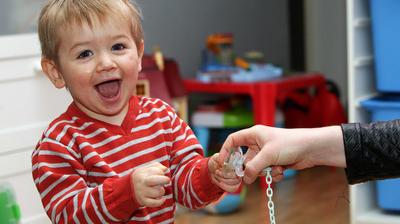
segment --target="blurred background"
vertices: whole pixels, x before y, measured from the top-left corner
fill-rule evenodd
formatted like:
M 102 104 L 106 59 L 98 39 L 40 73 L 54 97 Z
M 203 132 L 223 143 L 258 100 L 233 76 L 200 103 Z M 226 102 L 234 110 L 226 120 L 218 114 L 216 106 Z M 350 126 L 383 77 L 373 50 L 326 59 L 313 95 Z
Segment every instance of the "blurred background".
M 201 0 L 136 0 L 142 10 L 145 39 L 145 66 L 140 78 L 137 94 L 161 98 L 174 106 L 195 132 L 207 155 L 217 152 L 227 135 L 233 131 L 256 124 L 262 124 L 283 127 L 313 127 L 359 121 L 363 122 L 400 118 L 397 76 L 396 63 L 388 65 L 381 63 L 393 60 L 400 49 L 395 38 L 400 18 L 395 17 L 400 9 L 399 1 L 393 0 L 338 0 L 332 1 L 310 0 Z M 36 31 L 36 20 L 44 0 L 0 0 L 0 9 L 0 143 L 0 223 L 50 223 L 44 212 L 37 192 L 32 181 L 30 155 L 43 130 L 54 117 L 63 112 L 71 100 L 67 92 L 57 90 L 44 78 L 39 64 L 40 52 Z M 397 200 L 398 184 L 382 187 L 374 182 L 348 187 L 343 170 L 329 167 L 319 167 L 307 170 L 287 172 L 283 181 L 273 185 L 277 223 L 351 223 L 355 224 L 400 223 L 399 207 L 383 198 Z M 269 217 L 266 205 L 265 184 L 261 179 L 254 184 L 247 186 L 200 211 L 193 212 L 178 206 L 175 223 L 268 223 Z M 227 53 L 232 67 L 221 67 L 221 52 L 212 52 L 215 47 Z M 215 81 L 215 65 L 225 73 L 227 68 L 229 73 L 224 79 Z M 231 69 L 245 74 L 245 78 L 238 82 Z M 166 70 L 161 68 L 156 58 L 161 53 Z M 212 42 L 220 37 L 228 37 L 229 42 Z M 147 72 L 158 66 L 159 72 L 154 75 Z M 389 24 L 388 30 L 382 30 L 383 24 Z M 375 116 L 377 111 L 385 114 L 380 117 Z M 262 91 L 246 91 L 253 87 Z M 259 77 L 259 72 L 270 75 Z M 381 102 L 390 102 L 382 107 Z M 381 194 L 388 191 L 389 196 Z M 210 43 L 216 44 L 211 49 Z

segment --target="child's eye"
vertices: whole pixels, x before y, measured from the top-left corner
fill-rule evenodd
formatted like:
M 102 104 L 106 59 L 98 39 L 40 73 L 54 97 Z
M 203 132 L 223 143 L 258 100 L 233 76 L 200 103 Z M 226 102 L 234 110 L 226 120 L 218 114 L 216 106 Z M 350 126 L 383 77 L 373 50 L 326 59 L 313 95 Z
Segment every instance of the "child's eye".
M 113 51 L 118 51 L 122 50 L 126 48 L 124 44 L 120 43 L 113 45 L 112 48 Z
M 89 50 L 85 50 L 81 52 L 77 58 L 80 59 L 86 58 L 92 56 L 93 54 L 93 52 Z

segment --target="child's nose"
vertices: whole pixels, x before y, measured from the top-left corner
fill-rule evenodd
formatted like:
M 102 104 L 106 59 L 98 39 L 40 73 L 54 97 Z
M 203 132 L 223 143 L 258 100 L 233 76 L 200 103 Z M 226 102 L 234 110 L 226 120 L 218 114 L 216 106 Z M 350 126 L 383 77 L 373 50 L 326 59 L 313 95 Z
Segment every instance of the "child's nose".
M 97 71 L 99 72 L 104 71 L 108 71 L 113 69 L 114 67 L 115 69 L 115 64 L 112 58 L 112 56 L 106 53 L 103 53 L 99 55 L 98 60 Z

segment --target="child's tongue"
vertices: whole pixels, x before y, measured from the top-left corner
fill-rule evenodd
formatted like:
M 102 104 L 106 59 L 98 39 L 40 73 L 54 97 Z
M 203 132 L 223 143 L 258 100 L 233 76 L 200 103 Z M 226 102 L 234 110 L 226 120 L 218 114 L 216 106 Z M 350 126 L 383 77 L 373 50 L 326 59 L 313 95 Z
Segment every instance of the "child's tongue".
M 118 80 L 114 80 L 114 81 L 105 82 L 97 85 L 96 87 L 99 94 L 106 98 L 110 98 L 115 96 L 118 94 L 119 90 L 119 85 L 120 85 Z

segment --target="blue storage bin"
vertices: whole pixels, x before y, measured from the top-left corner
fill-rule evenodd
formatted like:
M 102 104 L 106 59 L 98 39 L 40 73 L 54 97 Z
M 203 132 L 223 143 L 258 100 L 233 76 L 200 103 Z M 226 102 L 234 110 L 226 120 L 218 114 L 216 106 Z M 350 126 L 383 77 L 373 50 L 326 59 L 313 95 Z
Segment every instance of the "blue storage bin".
M 400 94 L 399 96 L 395 95 L 389 95 L 385 96 L 377 97 L 374 98 L 362 101 L 361 104 L 364 108 L 371 112 L 371 121 L 385 121 L 389 120 L 400 119 Z
M 371 112 L 371 121 L 384 121 L 389 120 L 400 119 L 400 96 L 387 96 L 385 97 L 379 97 L 363 101 L 361 103 L 362 106 Z M 383 209 L 389 211 L 400 211 L 400 178 L 392 179 L 376 181 L 377 185 L 377 196 L 378 206 Z
M 400 64 L 398 59 L 400 51 L 400 0 L 370 0 L 370 6 L 372 22 L 372 33 L 374 49 L 377 89 L 382 92 L 400 92 Z

